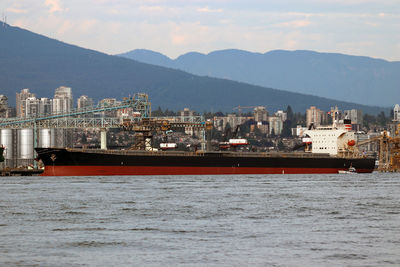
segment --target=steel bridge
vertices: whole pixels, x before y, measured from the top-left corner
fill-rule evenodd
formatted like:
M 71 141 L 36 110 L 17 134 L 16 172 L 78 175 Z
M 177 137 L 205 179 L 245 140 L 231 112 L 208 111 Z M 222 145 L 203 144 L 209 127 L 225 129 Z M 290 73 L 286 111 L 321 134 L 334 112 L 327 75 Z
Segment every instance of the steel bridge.
M 90 118 L 84 117 L 90 114 L 100 114 L 108 111 L 112 111 L 124 109 L 131 109 L 135 111 L 136 120 L 140 120 L 143 118 L 147 118 L 151 116 L 151 104 L 148 100 L 147 94 L 139 93 L 130 98 L 125 98 L 122 102 L 113 104 L 104 104 L 94 107 L 90 107 L 83 109 L 76 109 L 70 112 L 64 113 L 58 113 L 26 118 L 18 118 L 0 119 L 0 129 L 25 129 L 54 128 L 116 128 L 121 123 L 115 118 L 99 117 Z
M 172 129 L 184 128 L 198 131 L 202 140 L 202 149 L 205 149 L 205 134 L 206 124 L 202 116 L 193 116 L 187 117 L 183 116 L 163 117 L 151 117 L 151 103 L 149 102 L 147 94 L 141 93 L 137 93 L 131 98 L 124 98 L 121 102 L 113 104 L 104 103 L 95 107 L 89 107 L 85 109 L 76 109 L 70 112 L 44 115 L 26 118 L 14 118 L 0 119 L 0 130 L 5 129 L 12 129 L 16 130 L 31 129 L 33 136 L 33 147 L 37 147 L 39 134 L 39 129 L 100 129 L 101 149 L 107 149 L 107 130 L 112 128 L 133 131 L 135 135 L 142 139 L 143 144 L 149 137 L 152 138 L 154 132 L 161 132 L 164 134 Z M 128 108 L 134 116 L 109 117 L 103 115 L 110 111 L 123 110 Z M 140 145 L 135 149 L 145 149 L 146 145 Z

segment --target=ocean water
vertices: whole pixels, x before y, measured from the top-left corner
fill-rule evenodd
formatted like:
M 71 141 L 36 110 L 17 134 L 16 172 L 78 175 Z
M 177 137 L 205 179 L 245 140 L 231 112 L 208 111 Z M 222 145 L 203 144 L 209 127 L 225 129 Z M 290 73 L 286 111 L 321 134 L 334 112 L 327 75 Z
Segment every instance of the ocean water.
M 250 175 L 228 176 L 169 176 L 103 177 L 0 177 L 0 266 L 392 266 L 400 266 L 400 174 L 373 173 L 354 175 Z

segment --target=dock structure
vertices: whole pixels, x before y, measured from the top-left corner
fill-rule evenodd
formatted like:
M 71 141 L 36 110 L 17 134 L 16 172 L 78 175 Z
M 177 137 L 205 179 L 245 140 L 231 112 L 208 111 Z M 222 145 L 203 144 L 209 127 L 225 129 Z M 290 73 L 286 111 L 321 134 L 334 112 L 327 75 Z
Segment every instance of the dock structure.
M 104 129 L 117 128 L 121 127 L 121 118 L 96 117 L 95 114 L 103 114 L 108 111 L 112 111 L 126 109 L 131 109 L 135 111 L 135 119 L 139 120 L 143 118 L 151 116 L 151 103 L 149 102 L 147 94 L 141 93 L 137 93 L 133 97 L 125 98 L 119 103 L 109 104 L 79 109 L 64 113 L 56 113 L 45 115 L 26 118 L 0 118 L 0 143 L 4 146 L 5 150 L 4 154 L 5 162 L 0 164 L 0 169 L 6 167 L 14 168 L 18 166 L 27 166 L 31 164 L 36 165 L 34 147 L 42 146 L 43 147 L 49 147 L 55 143 L 53 140 L 60 130 L 64 135 L 66 129 L 84 129 L 93 128 Z M 88 117 L 91 113 L 93 117 Z M 102 135 L 104 139 L 106 135 Z
M 400 124 L 398 124 L 395 131 L 393 136 L 390 136 L 388 132 L 384 131 L 380 136 L 363 141 L 356 145 L 359 147 L 361 147 L 370 143 L 377 143 L 379 147 L 378 162 L 379 162 L 378 167 L 378 171 L 383 172 L 400 172 Z
M 0 176 L 36 176 L 41 174 L 45 171 L 43 169 L 39 169 L 31 168 L 33 169 L 23 168 L 15 168 L 9 169 L 11 168 L 0 169 Z
M 205 134 L 206 124 L 202 116 L 195 116 L 151 117 L 151 106 L 147 94 L 139 93 L 130 98 L 125 98 L 121 103 L 115 103 L 82 109 L 77 109 L 67 113 L 59 113 L 29 118 L 14 118 L 0 119 L 0 142 L 5 148 L 4 154 L 5 162 L 0 164 L 0 169 L 7 167 L 14 168 L 19 166 L 38 165 L 33 159 L 36 158 L 34 147 L 57 147 L 56 139 L 60 136 L 65 136 L 68 129 L 100 129 L 100 139 L 101 149 L 107 149 L 107 131 L 110 129 L 120 129 L 134 132 L 135 136 L 138 140 L 136 149 L 140 149 L 144 150 L 152 145 L 153 132 L 164 132 L 179 128 L 191 128 L 199 131 L 203 139 L 202 144 L 202 148 L 204 151 L 205 143 Z M 135 116 L 125 117 L 112 117 L 98 116 L 109 111 L 121 110 L 132 109 Z

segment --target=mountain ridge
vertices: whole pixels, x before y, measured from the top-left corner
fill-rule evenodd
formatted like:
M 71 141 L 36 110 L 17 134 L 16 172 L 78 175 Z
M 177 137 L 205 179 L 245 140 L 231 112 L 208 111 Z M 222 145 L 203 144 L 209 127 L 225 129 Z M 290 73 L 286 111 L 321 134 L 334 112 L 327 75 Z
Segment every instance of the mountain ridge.
M 400 61 L 390 61 L 364 56 L 356 56 L 339 53 L 324 53 L 308 50 L 274 50 L 263 53 L 253 52 L 236 49 L 224 49 L 210 52 L 206 54 L 195 52 L 191 52 L 181 55 L 175 59 L 165 57 L 162 62 L 157 61 L 157 56 L 153 56 L 152 61 L 148 62 L 146 56 L 151 55 L 153 51 L 149 50 L 133 50 L 118 56 L 139 60 L 139 61 L 182 70 L 193 74 L 228 79 L 265 87 L 277 88 L 283 90 L 342 100 L 371 105 L 380 105 L 391 106 L 396 103 L 396 99 L 400 99 Z M 146 54 L 138 58 L 145 51 Z
M 338 105 L 343 109 L 357 108 L 374 115 L 386 108 L 362 105 L 268 88 L 230 80 L 200 76 L 177 70 L 143 63 L 133 60 L 106 54 L 96 51 L 72 45 L 37 34 L 17 27 L 0 27 L 0 73 L 0 94 L 7 95 L 10 104 L 15 103 L 15 93 L 24 88 L 29 88 L 40 97 L 53 97 L 54 89 L 62 85 L 71 87 L 75 97 L 85 94 L 97 100 L 108 97 L 121 98 L 140 92 L 148 93 L 153 106 L 177 110 L 186 107 L 199 111 L 232 111 L 233 107 L 240 105 L 254 106 L 259 105 L 267 106 L 269 110 L 285 109 L 290 104 L 295 111 L 302 112 L 311 105 L 315 105 L 324 110 L 328 110 L 332 106 Z

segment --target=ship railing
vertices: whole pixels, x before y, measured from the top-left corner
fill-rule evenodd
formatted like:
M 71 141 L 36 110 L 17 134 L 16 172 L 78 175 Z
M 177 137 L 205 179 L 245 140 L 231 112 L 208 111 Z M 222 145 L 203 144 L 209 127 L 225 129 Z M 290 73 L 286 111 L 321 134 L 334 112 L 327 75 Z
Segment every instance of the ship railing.
M 269 158 L 273 157 L 286 158 L 322 158 L 331 157 L 328 153 L 324 154 L 317 154 L 298 152 L 282 152 L 241 152 L 219 151 L 204 151 L 200 150 L 195 152 L 183 151 L 165 151 L 155 150 L 151 151 L 139 150 L 113 150 L 91 149 L 82 149 L 68 148 L 69 151 L 73 152 L 77 152 L 109 154 L 115 154 L 116 152 L 120 155 L 139 155 L 146 156 L 155 155 L 164 156 L 162 155 L 171 156 L 197 156 L 201 157 L 205 156 L 226 157 L 252 157 L 257 158 L 262 157 Z

